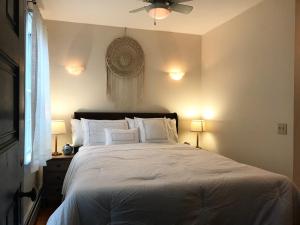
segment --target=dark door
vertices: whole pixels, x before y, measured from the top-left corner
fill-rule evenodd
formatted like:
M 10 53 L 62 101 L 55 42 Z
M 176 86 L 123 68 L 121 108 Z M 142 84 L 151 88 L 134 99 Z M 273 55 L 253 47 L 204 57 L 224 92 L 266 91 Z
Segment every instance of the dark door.
M 24 106 L 24 12 L 24 0 L 0 0 L 0 225 L 8 224 L 10 225 L 21 224 L 21 207 L 19 195 L 23 178 L 23 166 Z

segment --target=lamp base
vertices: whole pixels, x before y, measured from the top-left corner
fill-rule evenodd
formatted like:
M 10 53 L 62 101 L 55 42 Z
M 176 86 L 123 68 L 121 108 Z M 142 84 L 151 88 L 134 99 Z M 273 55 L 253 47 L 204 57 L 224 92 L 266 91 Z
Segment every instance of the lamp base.
M 60 153 L 56 151 L 57 152 L 52 152 L 52 156 L 59 156 L 63 154 L 61 153 Z
M 196 147 L 198 149 L 202 149 L 199 145 L 199 132 L 197 132 L 196 136 L 197 134 Z
M 54 150 L 56 151 L 52 152 L 52 156 L 59 156 L 63 154 L 61 152 L 60 154 L 57 150 L 57 135 L 55 135 L 55 149 Z

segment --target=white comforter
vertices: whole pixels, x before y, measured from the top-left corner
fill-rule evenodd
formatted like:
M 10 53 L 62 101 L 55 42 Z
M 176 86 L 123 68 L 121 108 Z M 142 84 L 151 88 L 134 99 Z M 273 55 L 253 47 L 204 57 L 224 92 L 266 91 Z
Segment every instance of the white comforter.
M 65 200 L 49 219 L 48 225 L 148 225 L 298 225 L 300 214 L 300 199 L 298 190 L 286 177 L 253 167 L 238 163 L 222 156 L 202 150 L 196 150 L 186 145 L 140 144 L 126 145 L 83 147 L 74 157 L 67 173 L 64 183 L 63 192 Z

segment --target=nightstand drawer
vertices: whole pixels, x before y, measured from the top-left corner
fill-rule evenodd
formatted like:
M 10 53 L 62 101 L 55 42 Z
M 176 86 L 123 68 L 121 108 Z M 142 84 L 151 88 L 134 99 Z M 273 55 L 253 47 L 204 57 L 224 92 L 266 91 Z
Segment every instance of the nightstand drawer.
M 51 185 L 62 186 L 64 180 L 65 174 L 65 172 L 58 172 L 50 171 L 46 170 L 44 173 L 44 183 L 48 185 Z
M 43 167 L 43 195 L 42 193 L 43 200 L 46 205 L 51 205 L 55 207 L 57 207 L 59 203 L 60 204 L 62 197 L 62 195 L 61 195 L 64 178 L 73 157 L 73 155 L 68 156 L 60 155 L 61 156 L 56 156 L 51 159 L 47 161 L 47 166 Z
M 72 160 L 51 160 L 47 162 L 47 170 L 50 171 L 61 171 L 66 172 L 68 168 L 71 161 Z

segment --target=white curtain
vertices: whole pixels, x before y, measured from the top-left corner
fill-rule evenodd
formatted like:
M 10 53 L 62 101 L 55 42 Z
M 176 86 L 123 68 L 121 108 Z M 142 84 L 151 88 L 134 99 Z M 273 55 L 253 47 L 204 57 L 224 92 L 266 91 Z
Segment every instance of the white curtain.
M 36 6 L 33 11 L 32 24 L 33 24 L 32 29 L 32 133 L 33 137 L 32 148 L 32 152 L 31 171 L 34 172 L 38 170 L 40 166 L 45 166 L 47 160 L 51 158 L 51 121 L 50 98 L 50 89 L 49 66 L 48 44 L 46 27 L 45 27 L 38 8 Z
M 32 95 L 31 96 L 32 80 L 31 81 L 32 74 L 32 13 L 28 12 L 26 15 L 26 50 L 25 83 L 25 142 L 24 146 L 25 150 L 24 155 L 24 164 L 26 165 L 30 165 L 32 156 L 32 103 L 32 99 L 31 101 Z

